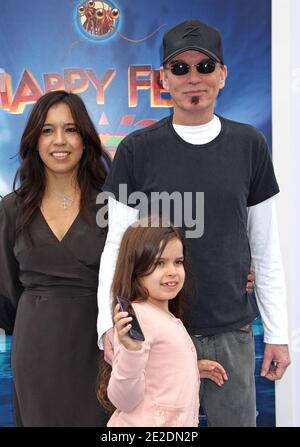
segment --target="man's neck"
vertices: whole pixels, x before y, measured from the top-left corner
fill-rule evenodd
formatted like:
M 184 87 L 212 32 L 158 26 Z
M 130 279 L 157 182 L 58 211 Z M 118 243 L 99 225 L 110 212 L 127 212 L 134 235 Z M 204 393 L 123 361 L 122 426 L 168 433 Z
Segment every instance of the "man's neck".
M 196 126 L 206 124 L 208 123 L 213 119 L 214 115 L 213 111 L 205 111 L 205 113 L 202 111 L 187 111 L 189 112 L 178 110 L 174 108 L 173 120 L 173 124 L 183 125 L 188 126 Z
M 201 145 L 206 144 L 212 141 L 220 134 L 221 130 L 221 121 L 215 114 L 212 119 L 209 123 L 198 125 L 192 126 L 186 125 L 172 124 L 175 131 L 182 139 L 188 143 L 195 145 Z

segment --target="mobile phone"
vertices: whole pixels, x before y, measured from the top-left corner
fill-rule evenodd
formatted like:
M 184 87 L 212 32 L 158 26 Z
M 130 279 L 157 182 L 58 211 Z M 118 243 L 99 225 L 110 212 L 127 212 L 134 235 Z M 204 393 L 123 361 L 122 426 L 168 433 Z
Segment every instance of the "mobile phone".
M 116 300 L 120 305 L 121 311 L 124 312 L 128 312 L 128 317 L 132 317 L 132 319 L 130 323 L 132 327 L 130 329 L 128 333 L 128 335 L 132 338 L 138 340 L 143 341 L 146 339 L 145 338 L 139 323 L 135 312 L 131 303 L 127 298 L 119 296 L 116 296 Z

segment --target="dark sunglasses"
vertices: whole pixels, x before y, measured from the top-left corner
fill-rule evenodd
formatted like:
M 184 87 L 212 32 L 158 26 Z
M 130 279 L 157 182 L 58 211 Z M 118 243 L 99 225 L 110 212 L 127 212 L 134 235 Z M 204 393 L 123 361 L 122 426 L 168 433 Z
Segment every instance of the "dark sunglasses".
M 202 74 L 208 74 L 214 72 L 215 69 L 217 64 L 218 63 L 211 59 L 207 59 L 200 61 L 198 64 L 194 64 L 190 65 L 184 62 L 180 62 L 180 61 L 172 63 L 168 66 L 166 68 L 170 69 L 170 70 L 174 75 L 179 76 L 187 74 L 190 70 L 191 67 L 195 66 L 197 71 Z

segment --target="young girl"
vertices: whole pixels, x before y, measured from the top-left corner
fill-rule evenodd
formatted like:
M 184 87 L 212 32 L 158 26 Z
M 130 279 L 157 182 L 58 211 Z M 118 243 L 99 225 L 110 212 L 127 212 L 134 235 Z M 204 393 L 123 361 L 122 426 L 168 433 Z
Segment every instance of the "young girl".
M 112 368 L 108 386 L 101 383 L 98 394 L 100 401 L 105 404 L 105 393 L 116 408 L 108 423 L 108 427 L 133 426 L 177 426 L 186 427 L 198 426 L 199 400 L 199 390 L 200 380 L 196 352 L 192 341 L 182 323 L 184 299 L 187 295 L 187 284 L 185 280 L 186 251 L 184 238 L 180 230 L 172 226 L 151 226 L 151 220 L 146 227 L 144 221 L 140 221 L 125 232 L 120 248 L 112 289 L 113 296 L 121 295 L 131 300 L 146 341 L 138 341 L 128 335 L 131 319 L 126 312 L 121 312 L 119 304 L 114 303 L 114 316 L 115 330 L 114 334 Z M 205 369 L 212 374 L 211 378 L 220 385 L 227 379 L 225 371 L 218 363 L 205 360 Z

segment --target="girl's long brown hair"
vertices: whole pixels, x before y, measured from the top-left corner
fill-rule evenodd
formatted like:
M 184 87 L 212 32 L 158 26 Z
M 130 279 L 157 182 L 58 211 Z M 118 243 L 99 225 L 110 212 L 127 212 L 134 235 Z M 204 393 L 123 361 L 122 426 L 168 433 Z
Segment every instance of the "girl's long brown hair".
M 47 93 L 40 98 L 34 106 L 30 114 L 21 139 L 19 154 L 21 159 L 21 164 L 16 174 L 14 181 L 13 188 L 19 199 L 20 207 L 20 220 L 17 229 L 17 236 L 20 232 L 29 233 L 29 227 L 34 214 L 37 208 L 41 203 L 45 190 L 46 185 L 44 165 L 39 155 L 38 148 L 38 141 L 49 110 L 52 106 L 58 103 L 64 103 L 69 107 L 76 126 L 82 138 L 85 149 L 81 158 L 77 175 L 77 178 L 81 193 L 80 209 L 87 210 L 86 206 L 91 199 L 92 191 L 100 191 L 104 183 L 111 161 L 109 156 L 102 147 L 100 140 L 83 102 L 80 97 L 75 94 L 61 90 Z
M 174 238 L 178 238 L 181 242 L 183 246 L 184 266 L 186 273 L 186 279 L 183 287 L 174 299 L 169 301 L 169 309 L 176 317 L 184 320 L 184 306 L 190 284 L 187 274 L 189 270 L 187 267 L 186 245 L 184 235 L 182 230 L 155 218 L 149 218 L 140 221 L 129 227 L 124 234 L 120 247 L 112 287 L 112 293 L 114 297 L 119 296 L 123 296 L 127 298 L 131 301 L 145 301 L 148 297 L 148 291 L 140 284 L 140 278 L 150 274 L 155 270 L 157 257 L 160 257 L 166 246 L 169 241 Z M 111 373 L 111 366 L 102 359 L 100 363 L 98 382 L 99 385 L 97 395 L 100 402 L 109 412 L 113 412 L 114 408 L 108 398 L 107 393 L 107 388 Z M 113 303 L 113 309 L 115 308 L 116 302 L 114 298 Z

